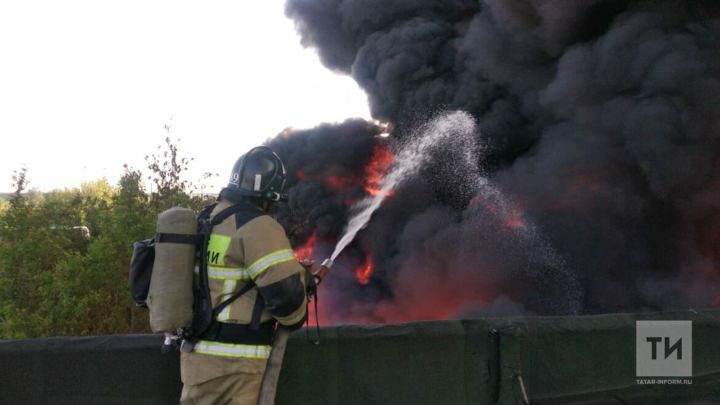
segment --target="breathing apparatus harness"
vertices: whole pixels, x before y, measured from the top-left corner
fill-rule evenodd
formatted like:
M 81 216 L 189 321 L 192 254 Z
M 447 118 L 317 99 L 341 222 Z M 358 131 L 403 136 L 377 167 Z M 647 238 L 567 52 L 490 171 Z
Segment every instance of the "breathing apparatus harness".
M 197 250 L 199 267 L 199 272 L 194 292 L 193 319 L 191 328 L 187 331 L 182 331 L 182 339 L 181 350 L 190 352 L 199 339 L 230 342 L 242 338 L 249 342 L 258 339 L 270 341 L 272 332 L 272 325 L 263 325 L 261 329 L 260 316 L 264 307 L 264 303 L 259 293 L 254 306 L 250 326 L 222 324 L 217 321 L 217 316 L 229 305 L 241 296 L 254 288 L 255 284 L 252 280 L 248 280 L 244 287 L 234 293 L 219 304 L 213 308 L 209 285 L 208 266 L 208 252 L 209 238 L 214 226 L 221 223 L 230 216 L 235 215 L 235 224 L 237 229 L 258 216 L 266 215 L 263 211 L 242 200 L 235 200 L 233 205 L 222 210 L 211 218 L 210 215 L 217 203 L 205 207 L 198 216 L 198 233 L 201 239 Z M 221 196 L 227 197 L 221 192 Z

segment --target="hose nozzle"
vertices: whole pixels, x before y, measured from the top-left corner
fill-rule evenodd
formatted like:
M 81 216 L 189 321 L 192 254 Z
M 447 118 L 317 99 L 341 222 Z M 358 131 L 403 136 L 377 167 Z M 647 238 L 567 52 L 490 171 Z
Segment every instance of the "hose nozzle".
M 322 263 L 319 270 L 313 275 L 316 285 L 319 285 L 322 281 L 322 280 L 329 271 L 333 264 L 333 262 L 331 258 L 326 258 Z

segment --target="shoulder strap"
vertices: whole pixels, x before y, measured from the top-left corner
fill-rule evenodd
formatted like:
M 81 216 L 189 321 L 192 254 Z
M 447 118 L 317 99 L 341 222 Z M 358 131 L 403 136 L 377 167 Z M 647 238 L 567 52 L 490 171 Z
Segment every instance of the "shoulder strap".
M 234 214 L 242 211 L 246 208 L 240 204 L 236 204 L 226 208 L 222 210 L 212 217 L 210 221 L 212 225 L 217 225 L 224 221 L 225 219 Z
M 207 220 L 209 217 L 211 213 L 217 205 L 217 203 L 213 203 L 206 206 L 202 209 L 198 215 L 198 220 L 200 221 Z
M 231 296 L 213 308 L 213 319 L 216 319 L 219 314 L 229 305 L 238 298 L 249 291 L 256 285 L 251 279 L 245 286 L 231 295 Z
M 236 229 L 238 229 L 250 221 L 260 216 L 265 215 L 263 211 L 244 203 L 238 203 L 222 210 L 212 218 L 211 225 L 216 225 L 222 222 L 231 215 L 235 214 L 235 219 Z M 226 307 L 242 295 L 250 290 L 255 286 L 254 282 L 251 279 L 243 288 L 237 291 L 228 298 L 213 308 L 213 319 Z

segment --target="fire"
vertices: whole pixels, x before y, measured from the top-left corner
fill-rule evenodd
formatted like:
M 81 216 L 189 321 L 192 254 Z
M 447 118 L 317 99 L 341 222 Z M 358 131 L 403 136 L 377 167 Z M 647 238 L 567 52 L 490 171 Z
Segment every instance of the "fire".
M 393 161 L 394 156 L 388 146 L 384 144 L 377 144 L 374 148 L 370 161 L 365 169 L 365 181 L 364 188 L 367 193 L 372 196 L 376 196 L 381 192 L 383 176 L 386 174 Z M 392 195 L 393 191 L 389 191 L 388 196 Z
M 394 157 L 389 147 L 385 144 L 380 143 L 375 145 L 369 161 L 361 173 L 346 175 L 332 174 L 328 175 L 324 175 L 321 181 L 326 185 L 338 193 L 348 193 L 357 187 L 361 186 L 368 195 L 375 196 L 379 195 L 381 191 L 383 177 L 387 172 L 393 162 Z M 310 176 L 301 169 L 296 172 L 296 178 L 300 181 L 316 178 L 320 176 L 310 174 Z M 326 173 L 332 173 L 334 168 L 327 168 Z M 394 191 L 389 191 L 386 196 L 391 196 Z
M 343 192 L 350 189 L 354 187 L 358 182 L 357 180 L 351 177 L 343 176 L 332 175 L 324 179 L 324 183 L 330 187 L 334 190 L 338 192 Z
M 369 282 L 374 270 L 372 261 L 370 257 L 367 257 L 365 264 L 359 267 L 355 271 L 355 275 L 358 282 L 363 285 L 367 285 Z
M 516 230 L 521 229 L 527 227 L 522 217 L 522 212 L 517 209 L 513 209 L 511 213 L 505 220 L 505 225 L 512 230 Z
M 315 233 L 312 233 L 305 243 L 295 248 L 294 251 L 295 255 L 298 260 L 313 259 L 313 251 L 316 240 L 316 236 Z
M 373 153 L 361 176 L 343 176 L 331 175 L 324 179 L 324 183 L 336 191 L 343 192 L 361 184 L 366 193 L 372 196 L 376 196 L 380 194 L 382 189 L 382 180 L 392 163 L 394 157 L 389 147 L 384 144 L 376 144 L 373 150 Z M 389 191 L 388 196 L 392 195 L 393 191 Z

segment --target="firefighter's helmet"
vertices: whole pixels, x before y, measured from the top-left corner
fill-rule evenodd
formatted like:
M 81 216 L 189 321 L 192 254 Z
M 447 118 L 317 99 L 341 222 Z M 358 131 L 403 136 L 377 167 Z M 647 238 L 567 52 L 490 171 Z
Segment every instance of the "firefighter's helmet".
M 255 197 L 271 201 L 280 201 L 283 197 L 283 193 L 286 177 L 286 171 L 283 163 L 279 156 L 268 147 L 264 146 L 260 146 L 252 149 L 238 159 L 233 167 L 228 185 L 229 189 L 236 190 L 242 195 L 250 197 Z

